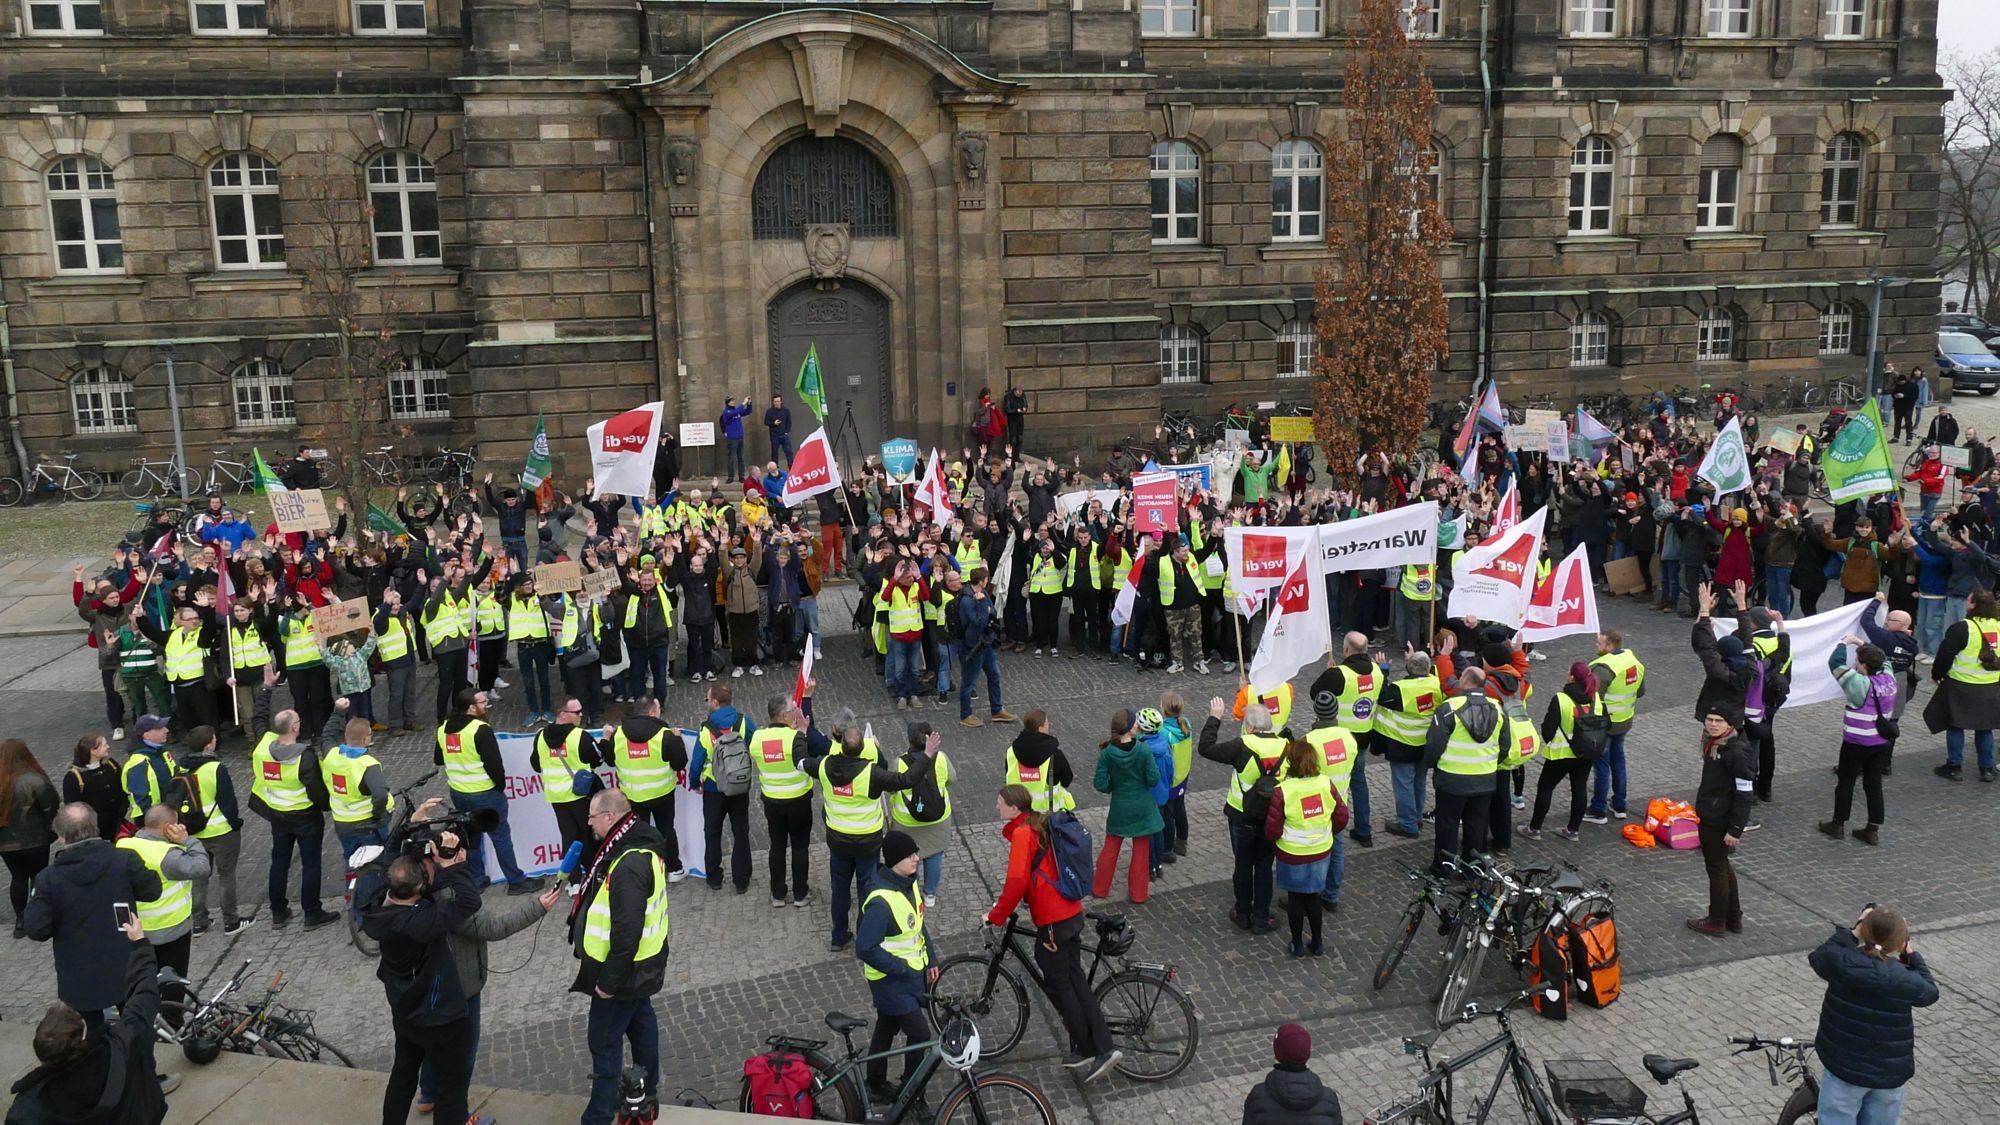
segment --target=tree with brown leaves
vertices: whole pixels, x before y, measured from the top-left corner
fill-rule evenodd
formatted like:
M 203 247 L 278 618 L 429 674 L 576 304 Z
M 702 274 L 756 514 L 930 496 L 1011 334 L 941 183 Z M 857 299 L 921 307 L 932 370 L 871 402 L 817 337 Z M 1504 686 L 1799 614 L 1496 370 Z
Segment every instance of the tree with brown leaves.
M 1344 121 L 1328 148 L 1329 260 L 1317 279 L 1317 336 L 1314 392 L 1316 432 L 1333 478 L 1346 486 L 1354 482 L 1356 459 L 1363 453 L 1413 452 L 1423 428 L 1430 390 L 1430 373 L 1448 352 L 1447 309 L 1437 255 L 1451 235 L 1430 185 L 1431 131 L 1437 97 L 1424 69 L 1423 52 L 1405 33 L 1403 0 L 1361 0 L 1343 90 Z

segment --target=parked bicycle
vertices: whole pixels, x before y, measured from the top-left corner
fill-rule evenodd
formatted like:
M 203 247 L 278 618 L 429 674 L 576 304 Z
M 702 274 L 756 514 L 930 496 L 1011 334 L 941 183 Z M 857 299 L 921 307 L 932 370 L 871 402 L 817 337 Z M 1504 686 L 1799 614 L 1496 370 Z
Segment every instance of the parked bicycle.
M 1177 969 L 1171 964 L 1131 960 L 1126 956 L 1136 941 L 1136 933 L 1123 916 L 1086 912 L 1084 917 L 1095 925 L 1095 941 L 1086 941 L 1082 951 L 1089 957 L 1088 979 L 1102 1009 L 1115 1045 L 1123 1053 L 1115 1068 L 1134 1081 L 1163 1082 L 1184 1070 L 1192 1061 L 1199 1044 L 1199 1018 L 1190 998 L 1176 982 Z M 927 996 L 935 1022 L 945 1008 L 963 1009 L 992 1037 L 987 1051 L 994 1057 L 1004 1056 L 1021 1042 L 1029 1016 L 1029 998 L 1023 975 L 1040 988 L 1041 972 L 1016 938 L 1035 940 L 1035 928 L 1011 917 L 996 939 L 990 927 L 985 934 L 986 953 L 949 956 L 938 965 L 939 973 Z M 1118 966 L 1100 983 L 1097 975 L 1107 959 Z
M 1740 1055 L 1756 1052 L 1770 1052 L 1765 1056 L 1771 1083 L 1774 1087 L 1794 1086 L 1777 1119 L 1777 1125 L 1798 1125 L 1815 1120 L 1819 1085 L 1818 1076 L 1808 1058 L 1815 1045 L 1810 1041 L 1800 1041 L 1788 1036 L 1770 1040 L 1753 1033 L 1747 1036 L 1732 1037 L 1729 1042 L 1737 1048 L 1731 1055 Z
M 1458 920 L 1443 965 L 1441 983 L 1435 990 L 1437 1020 L 1442 1024 L 1455 1017 L 1482 970 L 1489 951 L 1497 945 L 1505 954 L 1511 971 L 1525 967 L 1537 938 L 1559 915 L 1575 925 L 1594 912 L 1611 911 L 1611 884 L 1603 881 L 1588 886 L 1571 867 L 1556 868 L 1542 862 L 1513 869 L 1491 862 L 1462 865 L 1472 879 L 1472 889 Z
M 1831 406 L 1841 407 L 1864 404 L 1868 396 L 1863 385 L 1846 379 L 1836 379 L 1828 382 L 1826 386 L 1827 398 Z
M 371 452 L 358 453 L 356 459 L 358 468 L 372 478 L 373 482 L 380 485 L 403 485 L 409 478 L 408 464 L 394 454 L 394 446 L 383 446 Z
M 1039 1122 L 1055 1125 L 1055 1110 L 1041 1090 L 1024 1078 L 1002 1072 L 975 1072 L 982 1050 L 982 1036 L 962 1006 L 945 999 L 933 1005 L 940 1017 L 940 1038 L 875 1054 L 864 1054 L 854 1046 L 853 1034 L 869 1026 L 866 1020 L 836 1012 L 826 1014 L 826 1025 L 844 1042 L 844 1057 L 837 1062 L 825 1052 L 828 1041 L 775 1035 L 764 1040 L 773 1050 L 800 1055 L 813 1073 L 811 1090 L 815 1120 L 900 1123 L 929 1121 L 941 1125 L 994 1125 Z M 897 1089 L 891 1104 L 877 1107 L 863 1078 L 868 1062 L 921 1053 L 926 1057 Z M 955 1071 L 957 1076 L 932 1115 L 924 1103 L 924 1087 L 941 1067 Z M 739 1111 L 753 1111 L 750 1079 L 746 1075 L 740 1088 Z
M 212 495 L 232 492 L 240 494 L 253 491 L 257 486 L 254 463 L 242 460 L 239 455 L 226 448 L 212 448 L 210 452 L 213 458 L 202 490 Z
M 139 458 L 130 459 L 131 468 L 120 479 L 121 490 L 127 498 L 137 500 L 180 495 L 183 474 L 187 477 L 190 491 L 197 485 L 197 475 L 191 472 L 184 473 L 176 460 L 172 457 L 162 460 Z
M 24 480 L 0 476 L 0 506 L 16 506 L 32 498 L 94 500 L 102 494 L 105 482 L 101 475 L 93 471 L 76 468 L 75 463 L 80 454 L 64 453 L 62 465 L 52 466 L 45 461 L 36 464 Z
M 1457 890 L 1420 868 L 1407 868 L 1407 877 L 1417 888 L 1417 892 L 1403 912 L 1388 944 L 1379 958 L 1372 980 L 1372 988 L 1379 991 L 1387 986 L 1412 944 L 1427 914 L 1435 916 L 1438 934 L 1449 941 L 1462 914 L 1469 887 Z
M 163 1000 L 154 1027 L 160 1043 L 179 1045 L 190 1061 L 205 1064 L 224 1051 L 353 1068 L 353 1063 L 343 1051 L 317 1037 L 310 1011 L 289 1008 L 276 1001 L 287 981 L 282 971 L 274 975 L 261 999 L 249 1005 L 232 1004 L 227 998 L 240 990 L 252 962 L 245 958 L 234 973 L 207 999 L 196 1002 Z M 197 986 L 167 968 L 160 971 L 161 983 L 182 985 L 195 997 L 208 984 L 207 977 Z
M 457 450 L 444 446 L 439 446 L 439 455 L 423 462 L 417 469 L 418 479 L 432 483 L 448 485 L 458 489 L 469 488 L 473 481 L 477 460 L 475 443 L 462 450 Z

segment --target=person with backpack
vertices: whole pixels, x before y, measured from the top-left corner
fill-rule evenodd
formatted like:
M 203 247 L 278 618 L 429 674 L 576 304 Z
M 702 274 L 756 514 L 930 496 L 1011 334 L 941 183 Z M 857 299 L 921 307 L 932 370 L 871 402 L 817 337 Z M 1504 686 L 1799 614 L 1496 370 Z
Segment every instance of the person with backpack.
M 1025 901 L 1036 933 L 1033 949 L 1044 992 L 1057 1011 L 1070 1041 L 1062 1064 L 1069 1069 L 1085 1071 L 1085 1081 L 1092 1081 L 1109 1071 L 1121 1058 L 1082 964 L 1084 873 L 1090 866 L 1089 834 L 1070 812 L 1047 814 L 1034 810 L 1031 794 L 1020 784 L 1006 784 L 997 793 L 995 811 L 1009 845 L 1007 871 L 1000 894 L 985 919 L 988 926 L 1005 927 Z M 1061 818 L 1060 833 L 1052 824 Z
M 139 918 L 160 965 L 185 977 L 190 970 L 193 902 L 192 882 L 210 875 L 210 861 L 202 842 L 191 837 L 173 804 L 161 803 L 148 810 L 136 833 L 117 842 L 117 847 L 132 851 L 160 879 L 161 895 L 151 899 L 133 902 L 130 907 Z M 170 1027 L 180 1027 L 183 1012 L 178 1003 L 186 999 L 186 987 L 178 984 L 163 985 L 163 999 L 177 1004 L 163 1012 Z
M 1101 745 L 1094 776 L 1094 788 L 1111 796 L 1104 840 L 1096 862 L 1092 892 L 1095 898 L 1108 897 L 1115 878 L 1121 840 L 1131 844 L 1128 877 L 1129 900 L 1136 905 L 1147 901 L 1152 864 L 1150 860 L 1152 840 L 1163 824 L 1153 793 L 1161 778 L 1152 751 L 1138 744 L 1133 713 L 1128 709 L 1120 709 L 1111 716 L 1109 737 Z
M 1517 829 L 1527 839 L 1539 839 L 1557 786 L 1567 779 L 1570 802 L 1567 826 L 1556 830 L 1558 837 L 1576 842 L 1584 815 L 1586 783 L 1607 749 L 1610 725 L 1599 681 L 1588 665 L 1580 661 L 1571 666 L 1566 684 L 1552 699 L 1539 728 L 1544 748 L 1530 823 Z
M 920 860 L 918 843 L 906 832 L 891 829 L 883 840 L 881 867 L 863 903 L 854 949 L 863 966 L 877 1018 L 867 1050 L 874 1057 L 866 1064 L 865 1076 L 870 1096 L 882 1105 L 894 1105 L 901 1087 L 887 1083 L 888 1052 L 900 1032 L 908 1046 L 920 1045 L 934 1037 L 923 1007 L 926 991 L 937 980 L 939 958 L 925 921 L 925 908 L 918 903 L 916 880 Z M 927 1056 L 920 1050 L 903 1055 L 903 1084 L 907 1084 Z M 919 1119 L 925 1116 L 921 1092 L 916 1098 Z
M 1922 715 L 1930 732 L 1946 731 L 1946 761 L 1932 770 L 1939 777 L 1953 782 L 1961 779 L 1966 731 L 1973 731 L 1980 779 L 1988 783 L 2000 779 L 1995 764 L 1993 729 L 2000 726 L 2000 651 L 1996 651 L 1996 640 L 2000 640 L 2000 608 L 1992 591 L 1980 589 L 1967 596 L 1966 618 L 1948 625 L 1930 673 L 1937 686 Z
M 208 853 L 211 872 L 193 881 L 193 934 L 198 937 L 210 930 L 209 895 L 212 882 L 219 884 L 224 936 L 236 936 L 249 926 L 250 921 L 239 912 L 236 874 L 240 856 L 242 819 L 233 780 L 227 767 L 216 757 L 217 733 L 214 727 L 196 727 L 184 740 L 190 752 L 183 762 L 188 789 L 181 822 Z
M 831 933 L 829 949 L 839 953 L 851 943 L 854 891 L 865 895 L 873 884 L 886 824 L 880 799 L 884 794 L 914 787 L 917 775 L 909 768 L 916 763 L 906 762 L 899 772 L 880 765 L 857 724 L 835 721 L 840 741 L 827 752 L 799 761 L 800 770 L 817 781 L 829 854 Z M 925 755 L 935 758 L 942 739 L 934 733 L 926 740 Z
M 731 688 L 718 683 L 707 688 L 708 714 L 701 725 L 696 748 L 689 763 L 689 775 L 701 781 L 709 888 L 718 890 L 722 884 L 722 836 L 725 820 L 730 824 L 733 843 L 729 867 L 736 894 L 747 894 L 752 874 L 749 834 L 749 796 L 752 772 L 750 741 L 757 729 L 753 721 L 733 707 Z
M 1197 753 L 1204 759 L 1221 763 L 1232 771 L 1224 805 L 1234 860 L 1232 883 L 1234 903 L 1229 919 L 1237 928 L 1260 934 L 1276 931 L 1276 922 L 1270 911 L 1273 888 L 1273 851 L 1264 831 L 1266 814 L 1281 771 L 1287 740 L 1273 733 L 1271 711 L 1260 702 L 1245 705 L 1239 738 L 1218 742 L 1219 727 L 1228 707 L 1220 697 L 1212 698 L 1208 717 L 1198 738 Z
M 1846 834 L 1846 822 L 1851 814 L 1855 779 L 1860 776 L 1866 797 L 1868 822 L 1851 833 L 1855 839 L 1874 846 L 1885 817 L 1882 781 L 1883 768 L 1892 755 L 1897 734 L 1898 684 L 1881 649 L 1850 633 L 1831 654 L 1828 663 L 1845 696 L 1843 739 L 1839 753 L 1833 819 L 1819 823 L 1819 831 L 1837 840 Z M 1852 651 L 1852 661 L 1844 659 Z
M 889 813 L 897 829 L 916 844 L 921 865 L 923 906 L 935 907 L 941 879 L 944 855 L 955 837 L 952 825 L 950 787 L 957 774 L 948 757 L 940 749 L 933 758 L 925 755 L 933 736 L 940 739 L 928 721 L 914 720 L 906 725 L 906 748 L 902 756 L 903 771 L 912 777 L 912 786 L 889 795 Z
M 1908 923 L 1896 910 L 1870 904 L 1852 928 L 1839 928 L 1807 957 L 1812 968 L 1827 984 L 1814 1041 L 1822 1067 L 1816 1111 L 1820 1125 L 1897 1125 L 1906 1088 L 1915 1071 L 1913 1008 L 1935 1005 L 1940 993 L 1924 957 L 1910 946 Z

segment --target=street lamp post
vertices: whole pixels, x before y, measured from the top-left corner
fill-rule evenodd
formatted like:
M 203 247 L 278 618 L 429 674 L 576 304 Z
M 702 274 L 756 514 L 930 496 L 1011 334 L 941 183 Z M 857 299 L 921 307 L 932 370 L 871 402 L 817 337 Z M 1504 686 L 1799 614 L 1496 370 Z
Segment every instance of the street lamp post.
M 162 352 L 165 365 L 171 424 L 173 436 L 180 498 L 184 506 L 190 502 L 189 472 L 184 447 L 184 440 L 174 363 L 174 347 L 169 343 L 163 347 Z
M 1911 279 L 1895 277 L 1871 277 L 1868 282 L 1872 290 L 1869 323 L 1869 338 L 1865 382 L 1867 396 L 1871 399 L 1877 395 L 1878 371 L 1880 360 L 1878 348 L 1880 315 L 1883 289 L 1889 284 L 1904 284 Z

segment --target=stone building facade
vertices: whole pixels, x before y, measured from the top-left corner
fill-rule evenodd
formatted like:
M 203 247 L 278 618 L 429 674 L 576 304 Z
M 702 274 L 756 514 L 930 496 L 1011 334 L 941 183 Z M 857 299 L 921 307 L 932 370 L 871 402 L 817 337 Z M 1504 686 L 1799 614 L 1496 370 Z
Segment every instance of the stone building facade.
M 547 416 L 559 461 L 581 462 L 583 428 L 609 413 L 660 398 L 671 420 L 713 420 L 725 398 L 787 392 L 808 345 L 822 358 L 837 420 L 867 450 L 890 435 L 957 443 L 980 387 L 1028 391 L 1035 447 L 1066 452 L 1148 434 L 1163 405 L 1212 414 L 1228 403 L 1308 400 L 1315 270 L 1324 262 L 1324 143 L 1341 126 L 1340 77 L 1356 0 L 968 0 L 840 6 L 720 0 L 13 0 L 0 47 L 0 286 L 11 369 L 9 402 L 34 457 L 67 448 L 106 466 L 168 447 L 168 354 L 192 451 L 309 441 L 323 420 L 334 337 L 323 274 L 335 272 L 364 311 L 386 315 L 395 368 L 379 391 L 383 439 L 411 446 L 478 439 L 491 460 L 515 461 L 538 413 Z M 1860 376 L 1878 287 L 1882 350 L 1899 364 L 1929 363 L 1938 285 L 1933 275 L 1942 105 L 1932 0 L 1446 0 L 1411 17 L 1440 95 L 1434 142 L 1421 164 L 1455 233 L 1440 257 L 1453 330 L 1437 393 L 1456 397 L 1489 368 L 1510 397 Z M 328 244 L 359 248 L 331 271 Z

